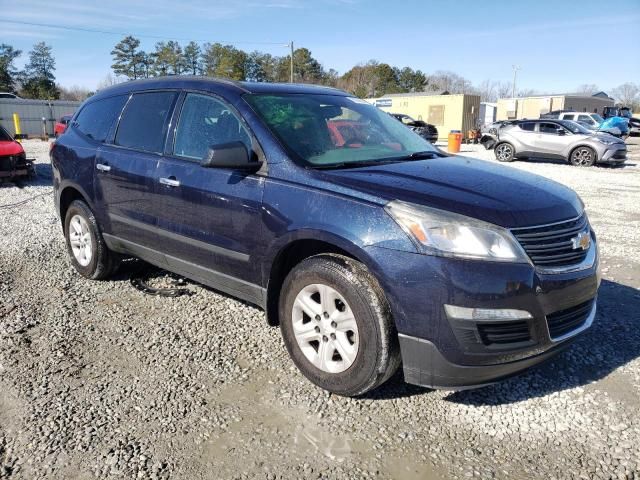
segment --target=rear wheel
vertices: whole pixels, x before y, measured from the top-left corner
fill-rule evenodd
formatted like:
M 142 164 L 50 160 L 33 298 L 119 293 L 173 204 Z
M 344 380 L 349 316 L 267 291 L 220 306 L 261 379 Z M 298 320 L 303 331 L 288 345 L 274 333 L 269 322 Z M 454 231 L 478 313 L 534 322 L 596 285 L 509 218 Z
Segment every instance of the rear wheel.
M 596 154 L 594 150 L 589 147 L 583 146 L 575 149 L 572 152 L 569 159 L 571 164 L 575 166 L 588 167 L 594 165 L 596 158 Z
M 362 394 L 382 384 L 396 371 L 400 361 L 399 345 L 389 306 L 377 281 L 361 263 L 342 255 L 317 255 L 304 260 L 290 272 L 283 285 L 279 304 L 281 330 L 286 347 L 294 363 L 310 381 L 322 388 L 340 395 L 353 396 Z
M 117 268 L 120 262 L 120 257 L 107 248 L 94 215 L 86 203 L 80 200 L 75 200 L 70 204 L 65 216 L 64 230 L 67 249 L 73 266 L 84 277 L 97 280 L 109 277 Z
M 495 154 L 497 160 L 501 162 L 512 162 L 515 158 L 515 149 L 511 144 L 507 143 L 501 143 L 496 146 L 494 150 Z

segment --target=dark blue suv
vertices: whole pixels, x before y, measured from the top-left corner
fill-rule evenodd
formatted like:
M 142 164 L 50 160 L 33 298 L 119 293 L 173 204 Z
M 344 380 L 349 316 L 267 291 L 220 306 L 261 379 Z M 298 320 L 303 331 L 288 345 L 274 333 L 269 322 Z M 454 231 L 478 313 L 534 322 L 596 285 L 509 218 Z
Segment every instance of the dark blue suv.
M 323 388 L 342 395 L 359 395 L 385 382 L 402 362 L 405 381 L 429 387 L 460 389 L 495 382 L 551 357 L 592 324 L 599 284 L 597 244 L 580 198 L 571 190 L 549 180 L 496 164 L 443 154 L 398 121 L 369 104 L 342 91 L 314 86 L 233 82 L 195 77 L 175 77 L 129 82 L 105 89 L 86 101 L 52 149 L 55 198 L 72 264 L 82 276 L 93 279 L 108 278 L 123 257 L 134 256 L 264 308 L 270 325 L 279 325 L 290 356 L 305 376 Z

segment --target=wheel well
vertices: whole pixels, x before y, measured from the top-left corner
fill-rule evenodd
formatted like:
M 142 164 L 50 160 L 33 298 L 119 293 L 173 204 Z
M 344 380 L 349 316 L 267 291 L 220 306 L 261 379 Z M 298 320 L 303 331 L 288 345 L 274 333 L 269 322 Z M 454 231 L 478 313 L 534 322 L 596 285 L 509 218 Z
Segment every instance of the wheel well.
M 589 148 L 593 153 L 595 158 L 594 162 L 598 162 L 598 153 L 595 148 L 589 145 L 583 145 L 578 145 L 576 146 L 570 151 L 568 159 L 570 161 L 573 154 L 576 149 L 580 148 Z
M 286 277 L 295 266 L 305 259 L 319 254 L 328 253 L 334 253 L 343 255 L 358 260 L 354 256 L 342 249 L 330 243 L 322 241 L 309 239 L 307 240 L 298 240 L 288 245 L 279 252 L 273 263 L 267 287 L 267 296 L 266 309 L 267 321 L 269 325 L 274 326 L 279 325 L 279 298 L 282 285 Z
M 64 220 L 68 209 L 71 203 L 75 200 L 79 200 L 86 201 L 82 195 L 79 191 L 72 187 L 66 187 L 62 192 L 60 196 L 59 208 L 61 221 L 64 229 Z

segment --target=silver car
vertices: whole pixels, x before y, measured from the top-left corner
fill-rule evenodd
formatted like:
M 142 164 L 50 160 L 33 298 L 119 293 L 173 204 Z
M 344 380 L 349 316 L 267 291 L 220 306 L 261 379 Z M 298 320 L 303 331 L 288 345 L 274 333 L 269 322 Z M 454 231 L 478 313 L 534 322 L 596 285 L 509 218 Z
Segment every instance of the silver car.
M 565 120 L 540 119 L 519 121 L 503 127 L 498 130 L 498 136 L 494 151 L 497 160 L 504 162 L 512 161 L 517 158 L 535 157 L 540 158 L 563 159 L 577 166 L 589 166 L 599 163 L 620 164 L 626 160 L 627 151 L 626 144 L 620 139 L 606 133 L 600 133 L 591 131 L 573 121 Z

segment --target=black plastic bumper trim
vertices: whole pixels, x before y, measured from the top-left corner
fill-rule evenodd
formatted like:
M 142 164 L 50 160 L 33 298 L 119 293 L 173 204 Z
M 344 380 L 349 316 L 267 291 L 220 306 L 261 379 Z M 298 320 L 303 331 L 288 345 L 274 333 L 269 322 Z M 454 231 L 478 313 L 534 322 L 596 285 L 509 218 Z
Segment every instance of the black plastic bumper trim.
M 491 384 L 517 374 L 531 367 L 547 360 L 563 350 L 572 343 L 572 339 L 555 346 L 542 353 L 516 361 L 490 365 L 475 366 L 454 364 L 448 361 L 441 353 L 433 343 L 427 340 L 399 334 L 404 376 L 407 383 L 438 389 L 462 390 L 480 387 Z

